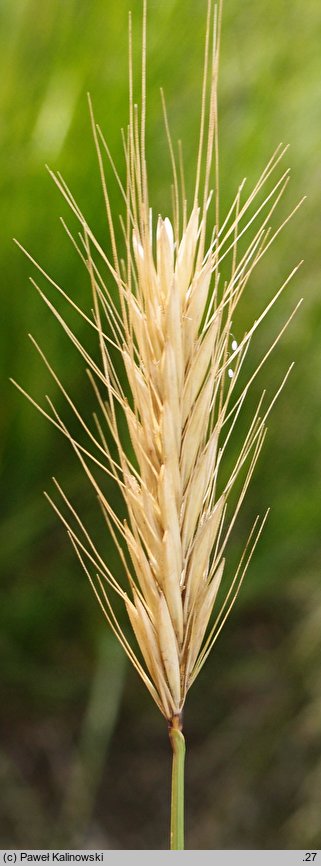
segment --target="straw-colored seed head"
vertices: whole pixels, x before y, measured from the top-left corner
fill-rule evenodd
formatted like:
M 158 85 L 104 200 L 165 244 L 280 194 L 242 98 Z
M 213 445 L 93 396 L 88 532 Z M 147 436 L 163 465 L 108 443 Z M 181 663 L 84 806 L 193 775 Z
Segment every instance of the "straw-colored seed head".
M 236 574 L 216 607 L 225 565 L 224 551 L 263 443 L 266 419 L 270 406 L 261 417 L 261 402 L 250 422 L 229 479 L 221 482 L 220 465 L 252 382 L 270 350 L 234 396 L 251 337 L 291 277 L 286 280 L 267 307 L 237 340 L 231 337 L 232 320 L 253 269 L 272 243 L 266 227 L 287 182 L 287 171 L 255 208 L 255 202 L 285 152 L 278 148 L 246 200 L 241 201 L 242 184 L 231 207 L 220 206 L 217 141 L 217 83 L 219 26 L 214 12 L 211 75 L 208 68 L 209 51 L 205 52 L 202 112 L 193 204 L 189 205 L 185 197 L 185 180 L 181 169 L 182 201 L 178 191 L 178 176 L 164 103 L 165 123 L 173 169 L 174 217 L 158 217 L 155 232 L 149 203 L 145 148 L 145 78 L 142 83 L 143 110 L 139 125 L 131 88 L 129 132 L 124 138 L 126 176 L 124 182 L 116 170 L 107 145 L 90 112 L 101 175 L 113 257 L 107 257 L 60 176 L 52 176 L 81 224 L 82 245 L 77 247 L 89 274 L 93 303 L 93 318 L 83 313 L 72 299 L 71 303 L 96 332 L 101 355 L 101 365 L 89 355 L 49 300 L 50 308 L 86 362 L 101 414 L 95 417 L 97 431 L 91 431 L 36 343 L 36 346 L 88 437 L 88 448 L 68 431 L 51 402 L 45 414 L 67 436 L 98 496 L 111 536 L 115 543 L 132 598 L 128 597 L 123 581 L 117 580 L 64 493 L 58 488 L 72 517 L 61 515 L 107 619 L 163 714 L 168 718 L 181 713 L 187 691 L 203 665 L 232 606 L 257 539 L 250 539 Z M 104 169 L 103 152 L 107 152 L 125 203 L 123 252 L 118 251 Z M 122 598 L 142 658 L 135 650 L 114 613 L 110 589 Z M 118 485 L 128 516 L 123 522 L 115 512 L 101 480 L 102 471 Z M 255 231 L 247 250 L 239 254 L 238 239 L 252 225 Z M 236 504 L 229 512 L 229 495 L 241 474 L 243 479 Z M 206 83 L 210 77 L 208 130 L 205 137 Z M 221 261 L 230 262 L 230 274 L 222 286 Z M 212 162 L 216 167 L 212 207 L 210 184 Z M 109 346 L 117 349 L 119 362 L 115 368 Z M 114 284 L 119 294 L 119 306 L 114 302 Z M 206 634 L 214 607 L 214 624 Z M 58 291 L 68 298 L 60 287 L 48 278 Z M 226 214 L 220 225 L 220 210 Z M 129 436 L 123 434 L 126 421 Z M 133 454 L 129 458 L 129 439 Z M 107 284 L 103 273 L 109 272 Z

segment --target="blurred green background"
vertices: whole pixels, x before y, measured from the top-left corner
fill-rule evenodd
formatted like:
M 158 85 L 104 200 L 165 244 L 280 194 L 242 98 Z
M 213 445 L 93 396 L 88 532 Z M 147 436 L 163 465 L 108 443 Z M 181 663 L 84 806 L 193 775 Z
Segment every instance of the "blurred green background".
M 127 16 L 130 7 L 134 16 L 135 61 L 139 71 L 141 2 L 125 0 L 0 0 L 1 134 L 1 265 L 2 477 L 0 547 L 0 654 L 1 660 L 0 847 L 44 847 L 167 848 L 168 840 L 170 757 L 165 723 L 110 635 L 62 527 L 41 494 L 55 476 L 94 523 L 97 508 L 68 444 L 7 382 L 12 375 L 41 402 L 49 392 L 60 409 L 64 404 L 27 338 L 29 330 L 40 341 L 77 402 L 89 413 L 92 401 L 80 359 L 27 279 L 36 272 L 11 241 L 15 235 L 70 294 L 91 309 L 87 277 L 58 220 L 61 215 L 72 223 L 67 209 L 43 165 L 61 170 L 91 224 L 108 249 L 108 236 L 86 101 L 88 89 L 117 165 L 123 164 L 120 128 L 127 125 Z M 224 215 L 243 175 L 254 181 L 280 140 L 292 145 L 284 163 L 294 170 L 280 220 L 306 192 L 307 201 L 279 239 L 250 283 L 245 313 L 248 323 L 302 256 L 306 262 L 252 345 L 258 359 L 302 294 L 305 302 L 254 390 L 266 387 L 271 397 L 292 359 L 296 366 L 270 420 L 267 442 L 230 548 L 230 572 L 255 514 L 272 505 L 271 515 L 250 568 L 242 593 L 205 669 L 188 697 L 185 720 L 187 743 L 187 848 L 320 848 L 321 716 L 320 444 L 321 315 L 320 280 L 321 10 L 319 0 L 251 0 L 225 0 L 220 85 L 221 210 Z M 170 171 L 159 97 L 160 84 L 165 88 L 173 136 L 183 140 L 188 178 L 193 175 L 197 142 L 206 0 L 150 0 L 148 32 L 148 155 L 153 208 L 168 213 Z M 111 567 L 114 558 L 107 538 L 102 541 Z M 119 209 L 118 194 L 111 186 L 112 204 Z

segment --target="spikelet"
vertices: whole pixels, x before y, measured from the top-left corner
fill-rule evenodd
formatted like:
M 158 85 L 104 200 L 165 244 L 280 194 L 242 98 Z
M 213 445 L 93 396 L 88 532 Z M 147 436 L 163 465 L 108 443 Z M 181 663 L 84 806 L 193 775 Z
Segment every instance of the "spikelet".
M 188 690 L 203 665 L 232 606 L 264 522 L 256 522 L 235 577 L 223 592 L 220 588 L 224 574 L 226 545 L 256 464 L 264 438 L 266 418 L 276 397 L 261 416 L 261 402 L 250 422 L 231 476 L 221 484 L 220 465 L 252 382 L 292 318 L 294 311 L 253 373 L 234 394 L 251 337 L 298 268 L 294 270 L 237 344 L 231 336 L 231 322 L 252 272 L 289 216 L 271 238 L 266 227 L 288 181 L 287 171 L 267 191 L 263 204 L 259 196 L 278 166 L 286 148 L 278 147 L 247 199 L 241 201 L 242 185 L 220 226 L 217 136 L 217 81 L 221 9 L 213 12 L 209 1 L 200 134 L 193 205 L 188 213 L 182 170 L 182 202 L 178 190 L 178 175 L 163 97 L 165 124 L 172 162 L 174 199 L 173 218 L 159 216 L 155 233 L 149 201 L 145 149 L 146 86 L 144 61 L 143 65 L 141 121 L 133 99 L 131 66 L 129 127 L 124 140 L 126 178 L 123 184 L 100 129 L 96 126 L 89 102 L 112 249 L 111 260 L 101 247 L 61 176 L 50 173 L 80 224 L 81 245 L 70 236 L 87 270 L 93 299 L 93 316 L 87 315 L 27 253 L 52 286 L 95 329 L 102 363 L 92 358 L 42 290 L 38 291 L 85 361 L 98 403 L 95 432 L 88 426 L 38 345 L 34 343 L 88 438 L 88 447 L 70 433 L 52 403 L 41 411 L 67 437 L 97 495 L 111 536 L 118 551 L 127 585 L 117 581 L 71 503 L 58 485 L 65 510 L 52 503 L 64 522 L 106 618 L 165 718 L 180 716 Z M 104 156 L 110 162 L 125 205 L 123 252 L 118 251 L 104 167 Z M 101 479 L 103 473 L 115 482 L 123 497 L 127 515 L 125 522 L 115 513 Z M 141 654 L 137 654 L 121 627 L 112 605 L 113 591 L 121 598 Z M 246 252 L 238 253 L 238 239 L 252 225 L 255 230 Z M 213 161 L 216 169 L 214 196 L 215 216 L 211 216 L 210 172 Z M 222 287 L 220 275 L 221 261 L 231 260 L 230 275 Z M 242 480 L 234 508 L 229 507 L 230 493 L 241 475 Z M 110 352 L 110 347 L 118 352 L 117 371 Z M 144 60 L 146 41 L 146 3 L 144 13 Z M 216 619 L 208 634 L 213 608 Z M 209 117 L 206 141 L 204 118 Z M 206 244 L 209 224 L 212 240 Z M 208 47 L 212 38 L 211 67 Z M 120 304 L 115 303 L 115 286 Z

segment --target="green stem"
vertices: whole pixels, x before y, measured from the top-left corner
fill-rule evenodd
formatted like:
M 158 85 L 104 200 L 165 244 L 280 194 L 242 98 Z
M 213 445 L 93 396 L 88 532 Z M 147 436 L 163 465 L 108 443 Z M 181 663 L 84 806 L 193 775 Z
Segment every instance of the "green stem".
M 174 716 L 170 723 L 169 730 L 169 736 L 173 752 L 172 767 L 171 811 L 170 846 L 171 850 L 184 850 L 184 773 L 185 751 L 185 740 L 181 728 L 181 721 L 179 716 Z

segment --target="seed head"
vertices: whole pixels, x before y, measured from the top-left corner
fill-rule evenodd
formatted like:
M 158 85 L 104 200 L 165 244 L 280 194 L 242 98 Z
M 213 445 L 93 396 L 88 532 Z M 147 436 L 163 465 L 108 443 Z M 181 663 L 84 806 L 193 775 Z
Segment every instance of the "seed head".
M 117 580 L 61 487 L 55 482 L 70 517 L 49 499 L 61 517 L 105 615 L 162 713 L 169 719 L 181 713 L 187 692 L 205 661 L 234 602 L 265 520 L 256 520 L 235 575 L 223 591 L 226 546 L 264 441 L 266 419 L 275 398 L 263 414 L 261 397 L 229 477 L 222 482 L 221 464 L 251 385 L 294 313 L 289 318 L 253 373 L 244 381 L 240 377 L 251 338 L 293 275 L 295 268 L 254 323 L 236 340 L 230 329 L 238 303 L 248 287 L 249 277 L 286 221 L 271 235 L 267 225 L 288 182 L 288 172 L 283 173 L 262 201 L 259 197 L 287 149 L 279 146 L 246 199 L 242 201 L 243 182 L 225 218 L 220 224 L 218 132 L 217 127 L 217 83 L 221 10 L 213 13 L 209 1 L 206 35 L 200 133 L 193 204 L 189 211 L 180 149 L 181 194 L 165 103 L 162 95 L 165 124 L 173 170 L 173 216 L 157 217 L 156 229 L 149 201 L 145 148 L 146 93 L 145 88 L 146 57 L 144 48 L 141 118 L 133 99 L 131 66 L 129 124 L 124 138 L 125 182 L 120 177 L 89 104 L 112 249 L 111 259 L 102 248 L 61 176 L 50 173 L 81 225 L 80 242 L 73 241 L 89 275 L 93 302 L 92 316 L 85 314 L 49 275 L 47 280 L 95 330 L 100 351 L 100 364 L 91 357 L 49 299 L 38 290 L 85 361 L 98 403 L 95 432 L 88 426 L 38 345 L 34 343 L 88 438 L 88 447 L 73 436 L 51 402 L 48 410 L 38 407 L 69 440 L 96 492 L 128 584 Z M 104 167 L 105 156 L 111 164 L 125 204 L 122 253 L 118 250 Z M 111 590 L 122 598 L 140 654 L 133 648 L 114 613 Z M 101 478 L 102 472 L 117 484 L 128 514 L 124 521 L 116 514 Z M 245 252 L 239 253 L 239 239 L 252 226 L 255 230 Z M 229 276 L 222 285 L 221 262 L 231 261 Z M 242 477 L 238 496 L 230 505 L 230 492 Z M 144 47 L 146 42 L 146 7 L 144 14 Z M 209 189 L 214 165 L 214 190 Z M 205 136 L 205 116 L 210 118 Z M 108 282 L 102 275 L 107 266 Z M 208 630 L 214 608 L 215 618 Z

